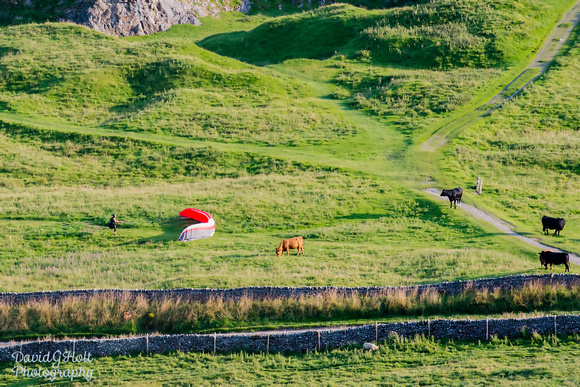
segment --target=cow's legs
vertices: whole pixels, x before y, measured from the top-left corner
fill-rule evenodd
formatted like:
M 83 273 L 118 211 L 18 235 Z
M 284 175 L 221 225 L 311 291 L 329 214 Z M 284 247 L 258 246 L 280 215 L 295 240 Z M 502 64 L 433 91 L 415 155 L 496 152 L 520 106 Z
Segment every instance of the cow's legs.
M 565 263 L 565 268 L 566 266 L 565 272 L 570 272 L 569 265 L 568 263 Z
M 554 236 L 556 236 L 556 233 L 558 233 L 558 229 L 557 231 L 556 229 L 553 235 Z

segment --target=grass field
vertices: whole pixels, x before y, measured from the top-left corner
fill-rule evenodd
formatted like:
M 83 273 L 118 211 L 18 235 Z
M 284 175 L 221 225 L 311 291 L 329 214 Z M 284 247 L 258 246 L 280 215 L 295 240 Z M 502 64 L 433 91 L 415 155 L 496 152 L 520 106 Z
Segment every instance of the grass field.
M 456 63 L 461 68 L 436 71 L 438 67 L 427 63 L 412 68 L 380 66 L 362 50 L 351 57 L 342 53 L 327 61 L 296 59 L 263 69 L 200 49 L 194 42 L 209 42 L 229 30 L 249 30 L 248 40 L 266 26 L 286 28 L 304 23 L 336 29 L 344 22 L 353 26 L 371 20 L 396 20 L 409 29 L 420 21 L 411 14 L 429 15 L 449 5 L 445 2 L 396 9 L 368 11 L 343 4 L 283 17 L 231 14 L 204 27 L 179 26 L 167 32 L 140 38 L 114 39 L 81 27 L 64 24 L 23 25 L 1 28 L 0 95 L 4 123 L 0 129 L 0 153 L 2 157 L 0 232 L 0 254 L 6 263 L 0 270 L 3 291 L 88 287 L 225 287 L 249 285 L 397 285 L 539 271 L 535 249 L 512 240 L 422 194 L 408 189 L 434 184 L 430 169 L 422 170 L 421 156 L 411 153 L 415 124 L 424 132 L 482 98 L 500 84 L 511 59 L 524 61 L 532 47 L 550 28 L 539 21 L 557 17 L 570 2 L 542 3 L 521 2 L 519 12 L 526 13 L 519 26 L 531 36 L 498 67 L 487 69 L 480 63 Z M 183 226 L 176 214 L 189 205 L 205 209 L 215 217 L 219 230 L 212 239 L 188 245 L 174 242 Z M 475 13 L 466 26 L 480 32 L 483 14 L 497 11 L 497 18 L 507 17 L 500 1 L 478 10 L 475 2 L 469 2 L 425 24 L 446 23 L 447 18 Z M 306 241 L 307 258 L 276 258 L 272 252 L 280 239 L 302 234 Z M 125 221 L 116 239 L 102 226 L 114 211 Z M 370 110 L 382 119 L 378 120 L 357 110 Z M 267 54 L 271 59 L 281 51 L 272 48 Z M 348 98 L 351 106 L 345 106 L 336 96 Z
M 203 27 L 181 26 L 153 36 L 124 39 L 110 38 L 82 27 L 61 24 L 25 25 L 2 28 L 0 35 L 2 44 L 0 93 L 5 121 L 0 130 L 0 151 L 4 173 L 0 178 L 2 244 L 0 254 L 7 264 L 0 269 L 0 290 L 13 291 L 87 287 L 226 287 L 250 285 L 399 285 L 540 271 L 535 250 L 501 235 L 420 193 L 409 191 L 409 181 L 413 187 L 432 183 L 431 171 L 421 170 L 408 146 L 415 136 L 414 124 L 424 132 L 500 86 L 504 69 L 461 68 L 445 71 L 394 68 L 367 62 L 364 52 L 327 61 L 297 59 L 262 69 L 200 49 L 194 44 L 229 30 L 257 29 L 271 22 L 291 24 L 309 17 L 314 25 L 323 25 L 326 17 L 355 21 L 370 15 L 398 17 L 410 24 L 407 7 L 401 15 L 392 10 L 366 11 L 349 6 L 335 6 L 289 17 L 228 15 Z M 189 245 L 174 241 L 184 226 L 176 214 L 190 205 L 209 211 L 219 224 L 214 238 Z M 276 258 L 272 252 L 280 239 L 296 235 L 305 236 L 307 258 Z M 103 226 L 113 211 L 125 222 L 116 238 Z M 530 21 L 539 14 L 531 13 L 524 23 L 539 38 L 549 27 Z M 369 109 L 381 117 L 380 121 L 356 111 Z M 552 18 L 568 3 L 554 4 Z M 348 98 L 349 108 L 334 96 Z M 420 6 L 421 13 L 432 8 Z
M 576 200 L 578 181 L 577 161 L 579 38 L 577 31 L 550 71 L 503 108 L 455 133 L 458 137 L 443 151 L 419 152 L 420 144 L 436 132 L 478 116 L 476 109 L 520 73 L 573 0 L 381 2 L 356 0 L 350 3 L 318 8 L 313 4 L 259 1 L 249 15 L 232 12 L 215 19 L 203 19 L 203 27 L 181 25 L 151 36 L 118 39 L 66 23 L 24 24 L 0 28 L 0 291 L 27 291 L 84 288 L 147 288 L 335 285 L 403 285 L 541 272 L 536 248 L 508 236 L 423 192 L 424 187 L 463 186 L 466 200 L 514 223 L 521 232 L 579 253 Z M 192 384 L 471 384 L 578 384 L 573 360 L 578 353 L 578 336 L 469 343 L 440 342 L 421 338 L 388 341 L 379 353 L 365 354 L 354 348 L 299 355 L 234 355 L 177 354 L 99 359 L 95 362 L 96 384 L 169 383 L 186 380 Z M 350 300 L 342 300 L 348 313 L 322 311 L 300 314 L 296 305 L 240 321 L 230 309 L 198 323 L 144 308 L 136 316 L 158 315 L 158 324 L 144 330 L 169 329 L 167 321 L 188 325 L 186 331 L 247 326 L 255 327 L 362 321 L 371 317 L 397 318 L 396 314 L 348 309 Z M 138 332 L 139 325 L 93 328 L 61 320 L 48 329 L 29 323 L 38 313 L 6 308 L 1 313 L 16 324 L 0 329 L 1 337 L 43 334 L 115 333 Z M 175 241 L 185 226 L 177 214 L 188 206 L 208 211 L 216 220 L 216 234 L 211 238 L 187 244 Z M 541 306 L 520 300 L 504 307 L 470 313 L 556 313 L 579 308 L 561 301 Z M 568 223 L 561 237 L 541 237 L 539 219 L 543 214 L 565 217 Z M 302 234 L 306 255 L 276 257 L 274 251 L 281 239 Z M 442 301 L 430 315 L 471 315 Z M 105 224 L 113 212 L 123 221 L 115 238 Z M 477 175 L 484 178 L 484 195 L 472 195 Z M 16 382 L 6 364 L 0 384 Z M 527 72 L 510 90 L 535 74 Z M 29 13 L 21 21 L 36 20 L 38 13 Z M 422 307 L 397 315 L 406 319 Z M 0 25 L 8 22 L 0 8 Z
M 544 236 L 544 242 L 577 252 L 580 246 L 576 237 L 578 230 L 578 210 L 573 202 L 579 191 L 578 171 L 578 130 L 580 121 L 577 111 L 578 92 L 576 86 L 579 82 L 578 73 L 580 66 L 580 47 L 578 43 L 578 29 L 573 40 L 565 50 L 566 55 L 558 59 L 547 74 L 528 88 L 518 97 L 460 135 L 446 154 L 447 174 L 458 180 L 477 173 L 484 181 L 484 194 L 478 200 L 515 224 L 524 232 L 537 236 L 541 234 L 541 217 L 545 215 L 565 218 L 567 222 L 566 228 L 560 237 Z
M 580 353 L 580 336 L 560 337 L 535 335 L 531 337 L 511 340 L 493 338 L 488 342 L 467 342 L 441 341 L 423 338 L 403 339 L 394 337 L 381 344 L 378 352 L 364 352 L 356 347 L 294 355 L 237 353 L 228 355 L 219 355 L 178 352 L 164 355 L 137 355 L 95 359 L 93 363 L 86 363 L 93 371 L 91 384 L 102 385 L 168 384 L 178 380 L 197 385 L 280 385 L 284 384 L 301 385 L 359 385 L 363 384 L 422 385 L 479 385 L 483 383 L 493 385 L 542 385 L 577 385 L 580 379 L 576 361 Z M 11 364 L 3 363 L 0 382 L 12 383 L 23 379 L 14 376 Z M 26 379 L 34 383 L 48 382 L 38 379 Z M 86 381 L 75 379 L 79 385 Z M 61 366 L 63 370 L 71 365 Z

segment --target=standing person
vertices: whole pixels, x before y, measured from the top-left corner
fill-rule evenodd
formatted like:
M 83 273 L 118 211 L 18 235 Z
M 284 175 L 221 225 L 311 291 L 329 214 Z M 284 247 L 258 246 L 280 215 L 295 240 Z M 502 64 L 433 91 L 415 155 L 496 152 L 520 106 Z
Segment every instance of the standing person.
M 113 214 L 107 225 L 110 229 L 114 229 L 114 235 L 117 235 L 117 223 L 124 223 L 121 221 L 116 219 L 116 214 Z

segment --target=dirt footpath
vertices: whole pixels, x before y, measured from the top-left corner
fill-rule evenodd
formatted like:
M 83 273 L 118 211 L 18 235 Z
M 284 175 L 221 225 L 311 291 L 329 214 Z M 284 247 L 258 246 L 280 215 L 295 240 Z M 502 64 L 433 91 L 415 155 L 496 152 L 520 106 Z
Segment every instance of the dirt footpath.
M 502 220 L 484 212 L 476 207 L 463 203 L 462 203 L 460 208 L 477 218 L 485 221 L 491 224 L 501 231 L 508 235 L 515 237 L 527 243 L 536 247 L 541 250 L 550 250 L 569 253 L 570 261 L 575 264 L 580 265 L 580 257 L 576 254 L 558 249 L 548 245 L 543 244 L 531 238 L 522 235 L 515 232 L 512 225 Z M 448 202 L 448 198 L 440 196 L 441 189 L 429 188 L 424 191 L 439 197 L 442 200 Z
M 552 32 L 546 39 L 543 45 L 539 48 L 535 57 L 529 65 L 516 77 L 506 86 L 493 97 L 476 109 L 474 111 L 486 105 L 493 106 L 481 114 L 476 115 L 468 121 L 460 125 L 455 124 L 459 117 L 435 131 L 429 139 L 422 144 L 421 151 L 432 152 L 439 148 L 447 143 L 449 134 L 458 130 L 470 124 L 475 120 L 485 116 L 502 105 L 505 102 L 510 100 L 528 85 L 548 70 L 550 65 L 560 50 L 568 39 L 573 29 L 580 21 L 580 1 L 578 1 L 560 20 Z M 503 94 L 506 89 L 529 69 L 538 69 L 538 73 L 530 80 L 508 97 Z M 443 130 L 454 126 L 458 127 L 453 129 Z

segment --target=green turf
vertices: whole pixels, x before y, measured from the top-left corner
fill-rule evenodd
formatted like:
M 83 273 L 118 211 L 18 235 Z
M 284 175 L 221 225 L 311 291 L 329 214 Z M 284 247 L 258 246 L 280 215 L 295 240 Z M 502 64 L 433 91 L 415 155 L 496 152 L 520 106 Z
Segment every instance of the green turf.
M 383 64 L 397 64 L 415 68 L 495 67 L 514 64 L 524 58 L 539 44 L 561 14 L 571 6 L 574 2 L 522 1 L 516 2 L 500 0 L 485 3 L 475 0 L 458 3 L 451 0 L 440 0 L 426 4 L 385 10 L 368 11 L 348 5 L 335 5 L 300 14 L 291 15 L 271 20 L 250 31 L 226 33 L 208 37 L 199 43 L 203 47 L 221 54 L 259 65 L 276 63 L 293 58 L 325 59 L 337 54 Z
M 467 130 L 456 139 L 446 155 L 447 174 L 467 185 L 475 184 L 468 180 L 467 176 L 481 176 L 484 182 L 484 192 L 477 200 L 503 217 L 509 219 L 523 231 L 549 244 L 576 251 L 580 248 L 576 235 L 579 229 L 577 223 L 578 211 L 574 203 L 579 188 L 577 154 L 579 121 L 577 112 L 578 88 L 578 71 L 580 67 L 580 49 L 578 45 L 578 28 L 570 45 L 565 51 L 565 56 L 558 59 L 549 72 L 518 96 L 488 117 Z M 560 237 L 542 236 L 541 217 L 545 215 L 566 218 L 567 224 Z
M 81 363 L 93 371 L 91 385 L 153 385 L 172 384 L 177 382 L 199 385 L 332 385 L 475 385 L 487 384 L 496 386 L 513 385 L 537 386 L 554 385 L 577 385 L 580 379 L 577 367 L 577 358 L 580 354 L 580 336 L 560 337 L 535 335 L 526 338 L 508 340 L 495 338 L 487 342 L 474 343 L 436 340 L 423 338 L 407 339 L 393 338 L 379 344 L 381 350 L 374 352 L 363 352 L 360 346 L 348 348 L 302 354 L 256 354 L 240 353 L 220 355 L 177 352 L 163 355 L 138 355 L 96 359 L 91 363 Z M 15 363 L 2 363 L 1 382 L 6 383 L 44 383 L 48 381 L 15 377 L 11 370 Z M 60 365 L 62 370 L 79 366 L 71 363 Z M 75 378 L 76 383 L 87 383 Z M 56 379 L 62 383 L 67 383 L 62 379 Z
M 203 19 L 203 27 L 181 26 L 148 37 L 112 38 L 79 26 L 53 23 L 0 27 L 0 292 L 84 288 L 144 288 L 337 285 L 401 285 L 541 272 L 535 249 L 421 191 L 448 183 L 465 187 L 465 198 L 513 221 L 521 231 L 540 237 L 536 225 L 539 214 L 565 215 L 569 223 L 558 241 L 564 247 L 576 248 L 574 196 L 577 177 L 574 136 L 577 129 L 577 48 L 568 48 L 546 76 L 492 117 L 462 126 L 481 113 L 476 109 L 521 72 L 572 0 L 464 1 L 437 0 L 403 7 L 393 2 L 367 4 L 371 11 L 340 4 L 305 12 L 275 3 L 250 15 L 225 14 L 219 19 Z M 347 366 L 341 374 L 302 371 L 328 368 L 315 363 L 333 364 L 333 358 L 281 357 L 281 372 L 273 362 L 263 370 L 232 357 L 190 357 L 199 367 L 158 374 L 172 365 L 172 355 L 156 357 L 156 364 L 130 358 L 137 371 L 109 372 L 112 360 L 102 360 L 99 383 L 120 384 L 157 374 L 150 382 L 165 383 L 187 380 L 196 385 L 205 382 L 247 384 L 285 382 L 301 384 L 353 382 L 353 371 L 365 375 L 364 383 L 388 382 L 419 384 L 428 379 L 437 384 L 519 381 L 541 384 L 543 376 L 569 385 L 577 381 L 568 363 L 534 372 L 521 371 L 528 360 L 512 365 L 493 361 L 515 343 L 499 343 L 493 348 L 469 343 L 473 351 L 452 359 L 464 346 L 448 343 L 431 344 L 439 371 L 421 369 L 410 342 L 404 351 L 388 350 L 377 366 Z M 214 237 L 189 244 L 175 241 L 185 225 L 177 215 L 186 206 L 206 210 L 217 220 Z M 446 151 L 420 152 L 418 148 L 433 132 L 462 136 Z M 276 257 L 274 250 L 281 239 L 298 235 L 304 236 L 306 255 Z M 123 221 L 116 238 L 104 225 L 113 212 Z M 471 193 L 477 175 L 484 177 L 484 195 L 476 197 Z M 413 364 L 395 375 L 384 364 Z M 468 359 L 482 363 L 466 369 L 456 366 Z M 342 358 L 367 355 L 341 349 Z M 569 347 L 553 346 L 567 356 Z M 297 360 L 298 368 L 284 367 Z
M 539 271 L 535 249 L 510 238 L 496 235 L 493 228 L 467 218 L 424 194 L 408 190 L 431 184 L 433 163 L 413 153 L 411 117 L 437 116 L 423 124 L 423 132 L 474 104 L 497 86 L 506 73 L 498 69 L 459 69 L 447 71 L 393 69 L 368 63 L 363 52 L 350 59 L 337 56 L 329 61 L 296 59 L 264 70 L 199 49 L 193 42 L 233 29 L 298 20 L 324 18 L 355 21 L 364 16 L 395 15 L 397 10 L 367 12 L 350 6 L 335 6 L 289 17 L 227 15 L 202 27 L 182 26 L 149 37 L 118 39 L 66 24 L 27 25 L 0 29 L 0 39 L 7 48 L 0 59 L 2 74 L 0 92 L 3 107 L 0 140 L 4 172 L 0 180 L 2 202 L 0 254 L 7 264 L 1 267 L 2 290 L 31 290 L 88 287 L 226 287 L 256 285 L 389 285 L 422 283 Z M 176 216 L 185 207 L 197 207 L 209 211 L 217 221 L 217 234 L 211 239 L 187 245 L 175 241 L 184 224 Z M 276 258 L 273 251 L 280 239 L 302 234 L 306 241 L 307 258 Z M 381 121 L 360 112 L 366 105 L 335 100 L 338 85 L 354 98 L 370 87 L 367 101 L 377 101 L 376 109 L 389 109 Z M 113 211 L 125 222 L 115 239 L 103 225 Z M 405 7 L 397 17 L 415 24 Z

